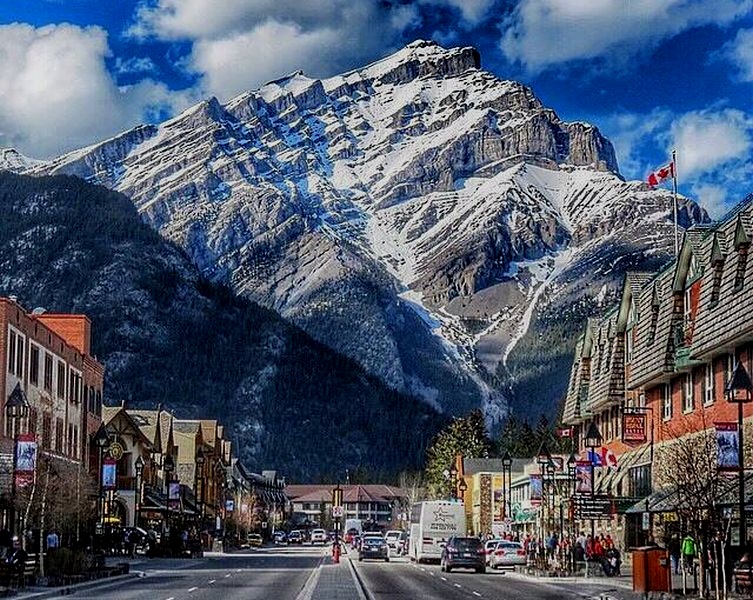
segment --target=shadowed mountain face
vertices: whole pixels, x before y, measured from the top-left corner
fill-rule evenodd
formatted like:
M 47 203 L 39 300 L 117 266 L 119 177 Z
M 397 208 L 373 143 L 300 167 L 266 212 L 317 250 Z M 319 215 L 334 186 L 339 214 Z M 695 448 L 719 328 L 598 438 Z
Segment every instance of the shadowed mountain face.
M 593 313 L 612 291 L 627 267 L 643 268 L 664 261 L 671 246 L 671 195 L 621 179 L 611 143 L 591 124 L 563 122 L 526 87 L 481 70 L 479 54 L 472 48 L 445 49 L 421 40 L 374 64 L 322 81 L 296 73 L 221 104 L 214 97 L 161 124 L 141 126 L 98 144 L 39 165 L 13 157 L 29 173 L 70 173 L 126 193 L 149 224 L 185 250 L 204 275 L 283 315 L 325 344 L 350 357 L 396 390 L 410 392 L 452 414 L 483 405 L 489 421 L 501 420 L 511 403 L 526 415 L 554 412 L 553 400 L 566 388 L 566 361 L 584 316 Z M 683 225 L 706 218 L 694 203 L 680 199 Z
M 55 311 L 87 313 L 93 321 L 93 352 L 106 366 L 105 401 L 153 409 L 159 402 L 183 418 L 215 417 L 227 425 L 235 449 L 251 468 L 276 468 L 296 482 L 338 476 L 345 468 L 358 469 L 383 477 L 421 464 L 427 444 L 443 419 L 425 403 L 390 389 L 351 360 L 315 341 L 274 313 L 204 278 L 183 251 L 143 223 L 129 198 L 73 177 L 29 177 L 0 172 L 0 295 L 15 295 L 29 310 L 38 306 Z

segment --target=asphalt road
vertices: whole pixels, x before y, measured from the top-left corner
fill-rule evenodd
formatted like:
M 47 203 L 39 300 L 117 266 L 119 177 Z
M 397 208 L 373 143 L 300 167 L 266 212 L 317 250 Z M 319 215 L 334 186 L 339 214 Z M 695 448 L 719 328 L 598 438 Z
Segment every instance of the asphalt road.
M 503 571 L 487 570 L 487 574 L 477 574 L 470 570 L 457 570 L 448 574 L 441 572 L 438 565 L 416 565 L 405 559 L 394 559 L 387 563 L 372 561 L 354 562 L 358 574 L 372 600 L 464 600 L 493 599 L 516 600 L 598 600 L 602 594 L 610 598 L 630 598 L 633 594 L 615 588 L 606 581 L 602 584 L 557 583 L 550 580 L 531 580 Z
M 132 571 L 144 571 L 144 577 L 76 593 L 73 598 L 85 600 L 248 600 L 295 599 L 321 561 L 325 551 L 320 547 L 275 548 L 271 547 L 224 555 L 217 555 L 196 560 L 186 559 L 159 559 L 137 563 L 132 566 Z

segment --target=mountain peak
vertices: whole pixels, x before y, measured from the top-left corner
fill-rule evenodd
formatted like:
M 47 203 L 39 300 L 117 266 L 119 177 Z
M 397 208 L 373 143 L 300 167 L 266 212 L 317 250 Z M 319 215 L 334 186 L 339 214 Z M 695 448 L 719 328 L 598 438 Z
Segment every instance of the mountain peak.
M 16 148 L 9 147 L 7 148 L 0 149 L 0 170 L 6 170 L 14 172 L 21 172 L 40 164 L 42 161 L 30 158 L 19 152 Z

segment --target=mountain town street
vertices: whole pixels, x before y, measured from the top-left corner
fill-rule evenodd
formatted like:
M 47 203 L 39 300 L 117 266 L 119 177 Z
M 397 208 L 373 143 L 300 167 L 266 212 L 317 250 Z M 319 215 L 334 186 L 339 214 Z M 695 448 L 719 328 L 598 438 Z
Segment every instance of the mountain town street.
M 588 599 L 629 600 L 636 596 L 613 580 L 546 580 L 527 577 L 514 572 L 492 571 L 480 575 L 467 571 L 442 573 L 436 564 L 413 565 L 407 558 L 393 558 L 388 562 L 358 562 L 356 555 L 344 556 L 339 564 L 332 564 L 329 547 L 271 547 L 228 554 L 209 554 L 201 559 L 138 559 L 131 562 L 131 571 L 136 577 L 71 592 L 74 597 L 84 600 L 164 600 L 238 599 L 343 600 L 460 600 L 480 598 L 515 600 L 555 600 Z M 19 599 L 47 596 L 35 589 L 19 595 Z

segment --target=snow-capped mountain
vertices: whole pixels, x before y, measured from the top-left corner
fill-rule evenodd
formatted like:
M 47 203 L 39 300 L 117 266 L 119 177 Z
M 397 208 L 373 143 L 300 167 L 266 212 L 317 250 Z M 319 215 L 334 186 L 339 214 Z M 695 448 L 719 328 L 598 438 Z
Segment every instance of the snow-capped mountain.
M 583 317 L 610 294 L 624 269 L 662 262 L 671 246 L 671 194 L 621 179 L 612 146 L 592 124 L 564 122 L 523 84 L 502 80 L 480 68 L 480 57 L 474 48 L 445 49 L 431 42 L 417 41 L 381 61 L 323 81 L 297 72 L 222 104 L 214 97 L 159 125 L 140 126 L 100 143 L 21 170 L 32 173 L 68 173 L 114 188 L 130 196 L 145 219 L 168 238 L 182 245 L 204 273 L 286 316 L 320 340 L 351 357 L 396 388 L 411 391 L 452 412 L 483 404 L 491 421 L 503 416 L 510 398 L 538 393 L 525 383 L 537 382 L 539 399 L 523 398 L 523 404 L 541 409 L 565 387 L 566 375 L 551 365 L 569 358 L 571 340 Z M 547 309 L 572 322 L 557 338 L 558 355 L 541 359 L 554 346 L 545 334 L 556 326 L 541 320 Z M 686 224 L 706 217 L 694 203 L 681 199 L 681 221 Z

